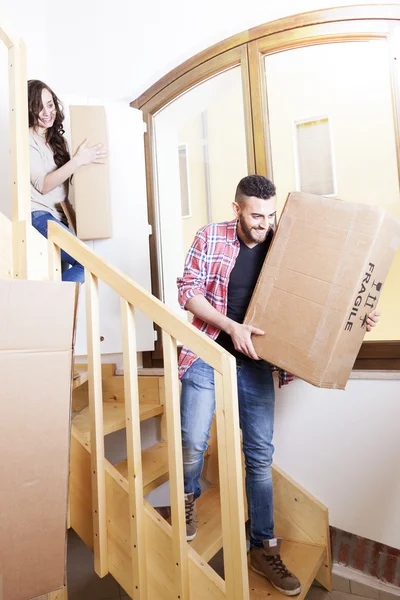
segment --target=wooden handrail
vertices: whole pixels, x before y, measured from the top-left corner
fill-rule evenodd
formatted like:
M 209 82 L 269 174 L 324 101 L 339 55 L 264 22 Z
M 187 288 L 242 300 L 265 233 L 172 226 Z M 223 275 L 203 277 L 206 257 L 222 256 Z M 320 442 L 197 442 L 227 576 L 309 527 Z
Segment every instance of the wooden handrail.
M 18 39 L 8 27 L 4 27 L 4 24 L 0 29 L 0 40 L 5 44 L 8 49 L 15 44 Z
M 173 337 L 191 349 L 197 355 L 208 363 L 219 373 L 223 373 L 223 357 L 227 352 L 220 346 L 189 323 L 182 320 L 170 309 L 146 290 L 118 269 L 112 266 L 101 257 L 61 226 L 54 222 L 49 222 L 48 235 L 50 241 L 72 256 L 94 275 L 115 291 L 118 295 L 143 313 Z
M 224 553 L 226 596 L 230 600 L 249 600 L 249 591 L 244 523 L 245 518 L 236 375 L 236 361 L 229 353 L 190 324 L 183 321 L 166 306 L 119 270 L 114 268 L 56 222 L 50 222 L 48 230 L 49 246 L 49 269 L 54 277 L 60 273 L 59 249 L 66 251 L 84 266 L 88 296 L 93 296 L 93 281 L 101 280 L 121 297 L 125 376 L 129 487 L 129 505 L 131 518 L 132 570 L 135 600 L 145 600 L 147 593 L 146 585 L 145 538 L 143 527 L 143 516 L 140 445 L 139 402 L 137 386 L 134 381 L 137 372 L 133 310 L 138 309 L 163 329 L 166 403 L 165 407 L 168 435 L 168 462 L 171 490 L 172 528 L 172 549 L 175 568 L 174 579 L 176 596 L 182 600 L 190 600 L 191 588 L 185 518 L 182 451 L 177 353 L 177 338 L 213 367 L 216 387 L 216 416 L 218 436 L 222 524 Z M 101 381 L 91 373 L 88 383 L 94 397 L 90 405 L 92 426 L 91 433 L 92 461 L 93 520 L 95 536 L 95 562 L 97 573 L 105 575 L 107 564 L 102 568 L 107 552 L 107 540 L 99 535 L 106 529 L 105 482 L 99 471 L 104 460 L 101 395 Z M 94 329 L 89 327 L 91 336 L 90 363 L 98 367 L 101 359 L 99 343 L 95 348 Z M 98 313 L 97 301 L 88 311 L 88 322 L 97 323 L 91 309 Z M 95 328 L 99 339 L 98 327 Z

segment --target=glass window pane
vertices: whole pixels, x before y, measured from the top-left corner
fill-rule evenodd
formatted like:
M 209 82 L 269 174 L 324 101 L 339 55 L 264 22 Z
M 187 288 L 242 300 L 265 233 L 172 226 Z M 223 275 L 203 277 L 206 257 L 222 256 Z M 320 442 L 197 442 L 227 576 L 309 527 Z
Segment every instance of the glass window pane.
M 294 49 L 265 57 L 265 65 L 273 174 L 280 209 L 290 191 L 299 190 L 333 194 L 342 200 L 380 205 L 400 218 L 399 179 L 397 161 L 390 67 L 386 40 L 375 40 L 368 42 L 334 43 Z M 398 314 L 400 291 L 400 253 L 398 253 L 384 288 L 380 302 L 382 317 L 380 325 L 366 339 L 400 339 L 400 320 Z M 312 123 L 322 119 L 327 122 L 318 124 Z M 307 122 L 307 127 L 298 126 Z
M 197 231 L 208 223 L 233 219 L 232 203 L 239 180 L 247 174 L 246 138 L 241 73 L 241 67 L 234 67 L 194 87 L 161 110 L 154 118 L 154 148 L 156 168 L 155 177 L 156 181 L 159 236 L 158 242 L 159 258 L 159 270 L 164 301 L 171 307 L 178 308 L 176 278 L 182 274 L 185 256 Z

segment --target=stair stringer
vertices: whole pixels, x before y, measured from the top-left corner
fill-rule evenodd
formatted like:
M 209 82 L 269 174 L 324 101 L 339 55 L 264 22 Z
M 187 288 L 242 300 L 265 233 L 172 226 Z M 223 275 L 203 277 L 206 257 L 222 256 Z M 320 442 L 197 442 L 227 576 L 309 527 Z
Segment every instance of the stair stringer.
M 0 279 L 7 279 L 12 277 L 12 223 L 4 214 L 0 212 Z
M 90 550 L 94 551 L 93 537 L 92 498 L 91 475 L 90 442 L 85 440 L 84 436 L 72 425 L 71 432 L 70 463 L 69 504 L 69 525 L 75 531 Z
M 133 597 L 132 562 L 130 535 L 129 488 L 127 482 L 109 462 L 105 459 L 106 484 L 107 524 L 109 571 L 130 596 Z M 172 528 L 145 500 L 145 512 L 146 550 L 149 600 L 176 600 L 176 593 L 173 576 L 175 569 L 173 559 Z M 90 444 L 72 425 L 71 446 L 70 491 L 70 512 L 71 526 L 89 548 L 93 550 L 93 536 Z M 189 567 L 190 593 L 191 600 L 226 600 L 225 583 L 205 561 L 189 545 L 188 549 Z
M 328 509 L 319 501 L 278 467 L 273 465 L 273 481 L 275 510 L 274 514 L 276 535 L 288 540 L 308 543 L 325 547 L 325 558 L 316 576 L 317 581 L 330 592 L 332 588 L 332 564 L 330 542 Z

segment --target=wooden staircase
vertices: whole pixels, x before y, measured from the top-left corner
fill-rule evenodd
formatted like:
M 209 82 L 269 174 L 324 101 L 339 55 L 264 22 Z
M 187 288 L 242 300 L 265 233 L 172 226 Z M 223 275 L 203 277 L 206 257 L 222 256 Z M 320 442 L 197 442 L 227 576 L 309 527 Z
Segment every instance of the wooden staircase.
M 296 573 L 302 584 L 303 590 L 299 598 L 303 598 L 316 577 L 329 589 L 331 585 L 328 518 L 327 510 L 304 490 L 278 469 L 274 467 L 274 478 L 276 534 L 283 537 L 282 556 L 289 569 Z M 86 365 L 79 365 L 80 378 L 75 380 L 73 396 L 73 410 L 71 451 L 70 502 L 70 525 L 89 547 L 93 549 L 92 507 L 90 452 L 90 423 L 87 369 Z M 164 375 L 161 369 L 138 369 L 138 378 L 141 421 L 157 418 L 161 419 L 161 430 L 164 438 L 142 452 L 142 472 L 144 496 L 169 480 L 168 451 L 165 422 L 165 396 Z M 128 488 L 128 459 L 113 466 L 105 459 L 105 468 L 107 475 L 107 503 L 109 534 L 112 538 L 113 558 L 110 564 L 110 572 L 133 598 L 129 557 L 130 553 L 126 511 Z M 198 535 L 190 545 L 198 564 L 214 582 L 209 596 L 202 594 L 199 598 L 220 598 L 218 590 L 223 589 L 223 581 L 207 564 L 223 546 L 220 488 L 217 483 L 206 488 L 197 502 Z M 125 429 L 124 377 L 115 373 L 115 365 L 102 365 L 104 435 Z M 253 600 L 271 600 L 283 597 L 266 580 L 249 569 L 249 597 Z M 155 530 L 159 526 L 161 539 L 171 536 L 171 526 L 146 502 L 146 509 Z M 218 462 L 213 428 L 202 476 L 207 477 L 210 467 L 208 461 Z
M 244 531 L 245 515 L 234 359 L 172 313 L 157 300 L 110 266 L 67 232 L 51 224 L 49 248 L 50 274 L 56 280 L 60 275 L 57 247 L 61 247 L 86 266 L 86 283 L 89 365 L 75 365 L 72 408 L 69 524 L 94 553 L 95 570 L 101 578 L 109 572 L 134 600 L 274 600 L 281 596 L 266 580 L 248 569 Z M 217 408 L 202 476 L 210 483 L 197 502 L 198 534 L 191 544 L 186 543 L 183 498 L 183 480 L 179 417 L 179 384 L 177 376 L 177 339 L 181 340 L 213 366 L 216 379 Z M 275 466 L 273 472 L 274 483 L 276 536 L 283 536 L 282 556 L 287 565 L 300 578 L 303 588 L 300 599 L 304 598 L 315 577 L 329 590 L 331 586 L 331 564 L 327 509 Z M 101 365 L 98 324 L 96 320 L 98 279 L 102 279 L 121 296 L 124 343 L 124 376 L 116 375 L 114 365 Z M 133 314 L 135 305 L 163 328 L 165 371 L 137 369 Z M 126 430 L 128 457 L 113 466 L 104 456 L 104 436 Z M 143 497 L 170 480 L 172 519 L 168 523 Z M 140 422 L 158 418 L 161 422 L 161 439 L 151 447 L 142 451 L 140 444 Z M 208 562 L 224 547 L 224 578 L 215 572 Z M 47 595 L 45 600 L 67 600 L 67 589 L 63 588 Z M 5 263 L 4 270 L 10 274 L 10 268 Z
M 94 553 L 94 569 L 101 578 L 110 573 L 134 600 L 273 600 L 280 595 L 266 581 L 248 570 L 245 533 L 245 509 L 235 359 L 120 271 L 114 268 L 66 230 L 55 223 L 48 224 L 48 243 L 31 227 L 28 143 L 28 112 L 26 86 L 25 49 L 23 42 L 0 27 L 0 40 L 8 47 L 10 70 L 10 170 L 13 208 L 12 223 L 1 214 L 0 227 L 3 250 L 0 254 L 0 276 L 18 279 L 61 279 L 60 251 L 64 250 L 85 267 L 85 277 L 88 366 L 76 365 L 78 376 L 74 378 L 71 437 L 69 524 Z M 216 413 L 203 474 L 210 484 L 198 501 L 198 535 L 190 545 L 186 541 L 177 356 L 178 339 L 214 369 Z M 331 565 L 327 509 L 281 471 L 275 467 L 274 476 L 276 534 L 284 538 L 282 553 L 286 564 L 300 577 L 303 587 L 300 599 L 304 598 L 315 576 L 327 589 L 331 589 Z M 124 377 L 115 375 L 113 367 L 101 365 L 99 319 L 99 280 L 120 297 L 124 367 Z M 137 309 L 162 330 L 164 373 L 149 373 L 138 376 L 135 319 Z M 114 466 L 104 456 L 104 436 L 122 429 L 126 431 L 127 459 Z M 171 523 L 167 522 L 143 497 L 168 479 L 170 483 Z M 161 441 L 142 452 L 140 422 L 161 418 Z M 220 577 L 207 563 L 223 547 L 224 551 L 224 578 Z M 63 587 L 45 595 L 42 600 L 67 600 L 67 588 Z
M 187 324 L 176 318 L 156 299 L 108 265 L 80 242 L 56 226 L 51 226 L 49 248 L 50 272 L 56 280 L 60 275 L 57 244 L 85 265 L 88 331 L 89 365 L 75 365 L 72 409 L 69 524 L 94 553 L 95 569 L 101 578 L 109 572 L 134 600 L 219 600 L 278 599 L 280 595 L 265 579 L 248 570 L 244 532 L 245 513 L 239 437 L 234 360 Z M 202 476 L 210 483 L 197 502 L 198 534 L 193 543 L 187 544 L 185 537 L 183 497 L 183 477 L 180 451 L 179 384 L 177 376 L 176 339 L 182 340 L 214 367 L 217 385 L 217 408 Z M 325 507 L 278 469 L 273 467 L 276 535 L 283 536 L 282 556 L 288 567 L 298 575 L 303 586 L 300 600 L 304 597 L 315 578 L 327 588 L 331 590 L 331 561 L 329 543 L 328 513 Z M 99 335 L 95 314 L 98 309 L 97 284 L 100 278 L 121 295 L 124 343 L 124 376 L 116 375 L 114 365 L 101 365 Z M 133 321 L 134 304 L 163 328 L 166 371 L 137 369 Z M 143 497 L 169 480 L 171 489 L 172 520 L 168 523 Z M 104 456 L 104 436 L 126 430 L 128 457 L 113 466 Z M 161 439 L 151 447 L 142 451 L 140 444 L 140 422 L 158 418 L 161 422 Z M 225 579 L 221 578 L 207 563 L 224 547 Z M 63 588 L 48 595 L 45 600 L 67 600 L 67 589 Z M 176 338 L 166 333 L 165 328 L 174 331 Z M 222 462 L 217 456 L 222 451 Z

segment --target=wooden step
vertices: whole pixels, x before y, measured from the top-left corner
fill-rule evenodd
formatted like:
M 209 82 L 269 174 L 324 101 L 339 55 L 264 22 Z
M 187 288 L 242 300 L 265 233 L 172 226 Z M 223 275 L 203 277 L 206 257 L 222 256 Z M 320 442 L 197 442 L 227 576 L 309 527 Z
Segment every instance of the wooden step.
M 220 500 L 220 491 L 218 486 L 211 486 L 204 491 L 196 502 L 197 519 L 198 529 L 197 536 L 190 544 L 199 555 L 207 562 L 222 548 L 222 530 Z
M 104 435 L 112 433 L 125 428 L 125 407 L 123 402 L 103 402 Z M 87 405 L 79 414 L 75 416 L 72 422 L 77 429 L 84 435 L 87 440 L 90 439 L 90 423 L 89 408 Z M 155 416 L 163 414 L 164 410 L 163 405 L 157 404 L 149 404 L 140 404 L 140 420 L 143 421 L 151 418 Z
M 138 377 L 164 377 L 164 368 L 149 368 L 139 367 L 137 373 L 138 373 Z
M 296 599 L 301 600 L 305 597 L 315 578 L 326 556 L 326 547 L 299 542 L 293 542 L 284 540 L 281 549 L 281 556 L 288 569 L 294 573 L 299 579 L 302 585 L 302 591 L 300 595 L 296 596 Z M 249 574 L 250 596 L 251 600 L 282 600 L 282 594 L 275 589 L 268 581 L 267 579 L 257 574 L 249 568 Z
M 143 493 L 146 495 L 167 481 L 169 477 L 168 468 L 168 451 L 166 442 L 163 441 L 143 451 L 142 452 L 143 486 Z M 128 469 L 127 460 L 125 460 L 114 466 L 122 476 L 126 478 L 128 477 Z
M 138 368 L 139 402 L 145 404 L 163 404 L 165 395 L 164 388 L 164 384 L 163 369 L 152 369 Z M 120 374 L 116 375 L 116 364 L 102 364 L 102 390 L 104 402 L 124 402 L 125 394 L 125 387 L 124 376 Z M 72 408 L 73 412 L 80 412 L 89 405 L 88 386 L 88 364 L 74 364 L 74 370 Z
M 196 538 L 190 544 L 199 555 L 207 562 L 222 548 L 222 533 L 219 486 L 211 486 L 204 491 L 196 502 L 198 530 Z M 168 456 L 167 443 L 163 441 L 142 452 L 143 484 L 144 496 L 169 479 L 168 466 Z M 123 477 L 127 478 L 128 474 L 128 469 L 127 460 L 125 460 L 114 466 Z
M 198 532 L 196 538 L 190 544 L 203 559 L 208 562 L 223 546 L 219 486 L 210 486 L 201 495 L 196 503 Z M 288 568 L 298 576 L 302 584 L 303 588 L 302 594 L 296 598 L 302 600 L 311 586 L 326 556 L 326 549 L 322 546 L 284 540 L 282 546 L 282 557 Z M 282 594 L 276 590 L 266 579 L 249 569 L 250 595 L 251 600 L 282 600 Z
M 73 378 L 73 382 L 72 389 L 74 390 L 76 389 L 88 381 L 88 371 L 86 370 L 76 369 L 78 370 L 74 370 Z

